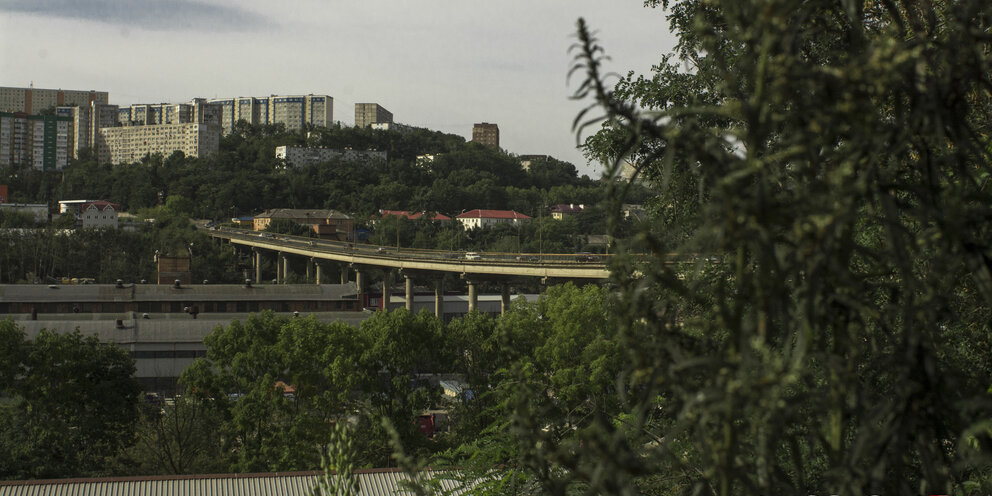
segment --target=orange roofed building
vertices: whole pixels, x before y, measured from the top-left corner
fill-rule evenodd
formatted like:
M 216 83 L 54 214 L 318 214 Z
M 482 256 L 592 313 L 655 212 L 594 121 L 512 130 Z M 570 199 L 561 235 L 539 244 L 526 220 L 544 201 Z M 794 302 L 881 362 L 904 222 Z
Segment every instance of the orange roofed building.
M 451 218 L 443 214 L 434 212 L 413 212 L 398 210 L 379 210 L 379 218 L 383 218 L 387 216 L 393 216 L 402 217 L 411 220 L 417 220 L 423 218 L 431 221 L 442 222 L 447 222 L 451 220 Z
M 458 215 L 457 214 L 456 219 L 461 222 L 466 230 L 471 229 L 506 223 L 511 223 L 515 225 L 532 220 L 530 216 L 511 210 L 497 210 L 475 209 Z

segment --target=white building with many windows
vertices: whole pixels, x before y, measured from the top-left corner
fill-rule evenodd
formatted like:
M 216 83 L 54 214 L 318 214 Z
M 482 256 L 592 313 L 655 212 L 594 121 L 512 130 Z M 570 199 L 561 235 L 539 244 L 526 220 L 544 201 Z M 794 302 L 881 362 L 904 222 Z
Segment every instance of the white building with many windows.
M 457 215 L 456 219 L 463 224 L 465 230 L 484 227 L 498 224 L 509 223 L 516 225 L 524 222 L 531 221 L 531 217 L 515 211 L 476 209 Z
M 100 162 L 105 163 L 117 164 L 137 162 L 147 155 L 159 153 L 166 157 L 177 151 L 181 151 L 188 157 L 203 157 L 218 150 L 220 142 L 220 126 L 196 123 L 146 125 L 100 128 L 97 149 Z

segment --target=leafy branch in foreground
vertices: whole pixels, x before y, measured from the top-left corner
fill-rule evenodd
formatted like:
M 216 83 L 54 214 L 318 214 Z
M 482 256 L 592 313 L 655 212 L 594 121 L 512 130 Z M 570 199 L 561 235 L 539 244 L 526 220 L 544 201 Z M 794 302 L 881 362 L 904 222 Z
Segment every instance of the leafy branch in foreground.
M 648 77 L 627 76 L 611 91 L 602 80 L 603 50 L 580 20 L 575 71 L 587 74 L 575 96 L 594 100 L 575 122 L 577 132 L 602 121 L 604 129 L 585 141 L 588 156 L 609 160 L 613 176 L 629 160 L 657 193 L 651 204 L 655 227 L 641 230 L 629 250 L 655 254 L 648 265 L 633 259 L 615 264 L 614 281 L 620 289 L 617 322 L 625 366 L 615 383 L 622 416 L 597 415 L 568 442 L 532 454 L 534 467 L 550 464 L 551 470 L 534 472 L 552 495 L 573 489 L 614 494 L 649 492 L 718 494 L 769 493 L 899 494 L 988 490 L 991 363 L 981 351 L 989 348 L 992 294 L 991 198 L 988 188 L 992 50 L 989 34 L 992 6 L 982 1 L 933 2 L 752 0 L 650 2 L 665 9 L 680 44 Z M 664 255 L 677 250 L 705 254 L 697 264 L 670 264 Z M 520 402 L 516 416 L 524 426 L 535 410 Z M 541 436 L 520 431 L 525 443 Z M 623 189 L 616 189 L 615 205 L 623 201 Z

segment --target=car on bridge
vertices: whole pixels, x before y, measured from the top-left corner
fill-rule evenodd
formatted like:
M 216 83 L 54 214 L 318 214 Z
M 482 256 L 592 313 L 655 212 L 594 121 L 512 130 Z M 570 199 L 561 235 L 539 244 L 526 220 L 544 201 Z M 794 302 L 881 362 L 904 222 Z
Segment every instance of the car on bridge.
M 465 259 L 468 260 L 481 260 L 481 255 L 480 255 L 476 252 L 467 252 L 465 255 Z

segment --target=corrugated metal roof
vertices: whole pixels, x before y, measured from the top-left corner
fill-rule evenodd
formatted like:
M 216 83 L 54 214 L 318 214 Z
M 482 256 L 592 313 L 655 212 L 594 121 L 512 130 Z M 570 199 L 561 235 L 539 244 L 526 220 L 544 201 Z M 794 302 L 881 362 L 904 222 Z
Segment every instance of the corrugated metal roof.
M 115 321 L 118 316 L 105 314 L 94 314 L 105 317 L 98 320 L 89 319 L 55 320 L 16 320 L 15 323 L 24 330 L 29 339 L 36 337 L 42 328 L 62 332 L 71 332 L 77 328 L 85 336 L 96 334 L 101 341 L 121 344 L 157 342 L 188 342 L 199 343 L 218 326 L 226 327 L 234 320 L 244 321 L 249 317 L 248 313 L 226 314 L 222 313 L 200 314 L 200 318 L 194 319 L 185 314 L 157 314 L 151 314 L 150 319 L 123 319 L 124 328 L 118 328 Z M 327 323 L 339 321 L 356 326 L 372 315 L 364 312 L 312 312 L 319 322 Z M 276 313 L 284 317 L 291 317 L 292 313 Z M 301 312 L 300 316 L 305 317 L 312 314 L 307 312 Z M 72 314 L 87 316 L 91 314 Z
M 310 496 L 320 474 L 316 472 L 291 472 L 287 473 L 252 474 L 231 474 L 81 479 L 73 479 L 0 482 L 0 496 L 96 496 L 113 495 L 156 496 L 176 495 L 193 496 L 247 495 Z M 397 469 L 382 469 L 356 471 L 361 496 L 388 496 L 413 494 L 402 487 L 402 481 L 409 480 L 409 475 Z M 426 478 L 437 477 L 442 489 L 457 494 L 465 493 L 465 489 L 456 491 L 460 483 L 454 480 L 443 478 L 444 471 L 426 471 L 421 473 Z
M 170 285 L 126 284 L 121 288 L 106 284 L 68 285 L 54 285 L 54 289 L 46 285 L 18 284 L 0 285 L 0 301 L 15 302 L 70 302 L 143 301 L 188 301 L 194 299 L 198 301 L 251 301 L 255 300 L 276 301 L 290 301 L 333 300 L 353 298 L 357 291 L 355 283 L 341 284 L 256 284 L 249 288 L 232 284 L 199 284 L 183 285 L 179 290 Z

